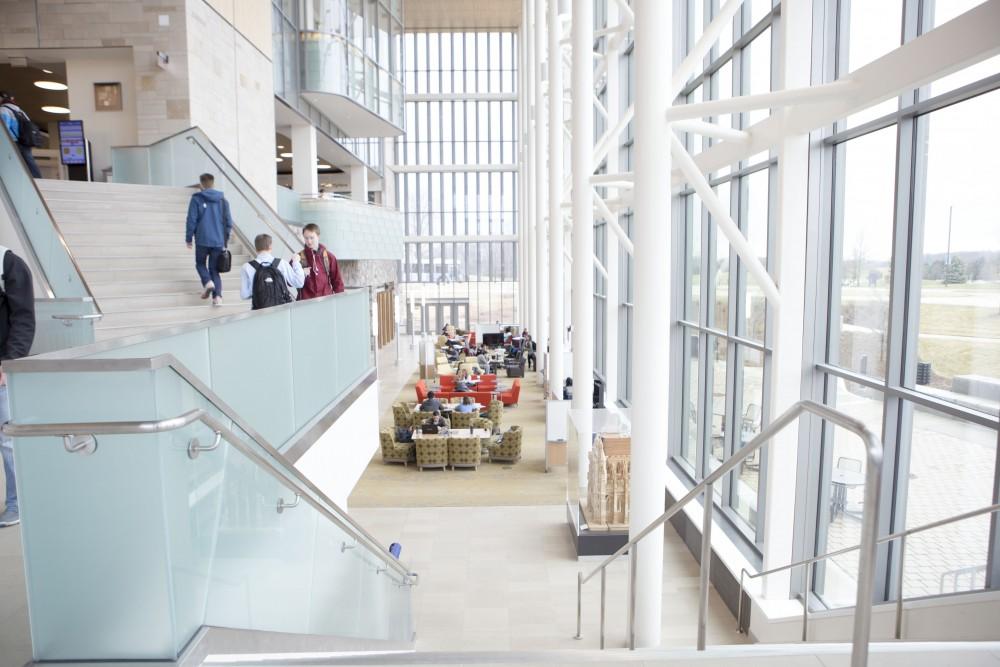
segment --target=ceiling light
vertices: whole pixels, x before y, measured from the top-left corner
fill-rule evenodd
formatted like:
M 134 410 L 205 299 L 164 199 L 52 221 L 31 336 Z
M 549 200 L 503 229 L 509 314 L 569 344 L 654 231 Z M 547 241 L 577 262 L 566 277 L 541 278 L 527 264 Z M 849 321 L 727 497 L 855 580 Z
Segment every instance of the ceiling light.
M 47 90 L 60 91 L 64 91 L 68 89 L 67 85 L 59 82 L 51 81 L 35 81 L 34 84 L 37 87 Z
M 317 165 L 318 170 L 319 169 L 330 169 L 332 168 L 331 165 L 325 164 L 321 164 Z
M 291 158 L 293 157 L 293 153 L 289 152 L 284 152 L 286 153 L 280 153 L 281 158 Z
M 283 145 L 277 145 L 277 149 L 283 149 L 286 147 Z
M 278 163 L 283 162 L 283 158 L 279 157 L 276 157 L 276 162 Z
M 64 107 L 58 106 L 44 106 L 40 108 L 46 112 L 54 114 L 70 114 L 70 109 Z
M 41 71 L 44 73 L 49 74 L 53 74 L 54 72 L 48 69 L 44 69 L 44 67 Z

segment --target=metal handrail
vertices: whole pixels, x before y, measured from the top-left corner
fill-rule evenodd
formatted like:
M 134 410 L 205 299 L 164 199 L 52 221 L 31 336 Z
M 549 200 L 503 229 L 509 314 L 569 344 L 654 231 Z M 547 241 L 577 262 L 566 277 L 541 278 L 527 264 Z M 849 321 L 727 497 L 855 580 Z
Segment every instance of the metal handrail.
M 240 184 L 230 176 L 233 171 L 241 178 L 245 180 L 240 171 L 228 161 L 223 152 L 206 136 L 204 137 L 207 142 L 228 164 L 228 169 L 224 168 L 205 147 L 198 137 L 189 134 L 185 138 L 188 142 L 196 145 L 215 166 L 225 174 L 229 181 L 264 223 L 288 248 L 292 253 L 296 252 L 296 247 L 299 243 L 278 213 L 247 183 L 253 193 L 263 202 L 267 212 L 262 212 L 255 202 L 244 191 Z M 277 219 L 281 224 L 281 229 L 276 229 L 267 214 Z M 283 234 L 291 236 L 293 240 L 291 243 Z M 200 128 L 190 128 L 204 134 Z
M 995 504 L 887 535 L 878 539 L 877 545 L 900 539 L 900 552 L 897 579 L 897 590 L 895 628 L 895 639 L 902 639 L 903 579 L 906 538 L 911 535 L 979 516 L 1000 511 L 1000 504 Z M 754 579 L 798 567 L 806 566 L 805 580 L 808 588 L 811 578 L 812 567 L 815 563 L 860 549 L 862 545 L 859 544 L 798 561 L 786 565 L 755 573 L 750 572 L 742 567 L 740 579 L 740 590 L 737 613 L 737 629 L 740 630 L 743 606 L 744 582 L 745 578 Z M 803 614 L 802 641 L 807 641 L 807 634 L 809 617 L 808 590 L 803 596 Z
M 697 650 L 705 650 L 707 617 L 713 499 L 713 485 L 806 411 L 854 433 L 864 441 L 867 459 L 860 561 L 853 635 L 851 667 L 864 667 L 867 663 L 877 543 L 877 509 L 881 491 L 881 474 L 883 459 L 883 447 L 879 439 L 863 422 L 833 408 L 808 400 L 802 400 L 794 404 L 774 420 L 755 437 L 730 457 L 679 500 L 586 576 L 578 572 L 577 639 L 582 638 L 582 585 L 601 572 L 601 648 L 604 648 L 606 568 L 619 557 L 629 550 L 629 598 L 628 621 L 629 649 L 635 649 L 636 565 L 639 541 L 661 526 L 693 500 L 704 492 L 701 552 Z
M 182 428 L 199 421 L 207 426 L 267 472 L 299 498 L 303 498 L 330 521 L 352 536 L 369 551 L 402 576 L 403 585 L 415 585 L 418 580 L 417 576 L 391 555 L 388 549 L 349 518 L 338 516 L 323 504 L 328 503 L 339 510 L 336 505 L 309 483 L 303 484 L 301 474 L 292 466 L 286 463 L 279 457 L 274 459 L 291 478 L 278 471 L 277 466 L 244 441 L 220 421 L 200 407 L 177 416 L 156 421 L 86 422 L 36 424 L 21 424 L 7 423 L 2 428 L 3 433 L 12 437 L 31 437 L 54 436 L 71 438 L 81 433 L 97 435 L 144 434 L 168 432 Z M 319 495 L 323 503 L 313 497 L 313 492 Z M 283 507 L 294 507 L 286 503 Z

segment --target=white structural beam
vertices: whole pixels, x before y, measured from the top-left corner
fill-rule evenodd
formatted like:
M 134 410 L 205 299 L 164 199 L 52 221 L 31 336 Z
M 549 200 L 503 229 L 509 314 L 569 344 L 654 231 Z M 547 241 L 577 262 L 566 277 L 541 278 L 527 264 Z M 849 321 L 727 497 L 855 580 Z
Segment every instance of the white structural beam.
M 626 111 L 618 119 L 614 126 L 608 130 L 599 138 L 594 152 L 593 161 L 593 169 L 596 169 L 608 154 L 611 147 L 632 120 L 634 116 L 634 105 L 630 105 Z
M 595 255 L 593 255 L 594 268 L 606 279 L 608 279 L 608 273 L 606 269 L 599 258 Z
M 517 172 L 522 165 L 514 163 L 495 163 L 491 164 L 452 164 L 430 165 L 398 165 L 394 167 L 394 171 L 398 173 L 465 173 L 488 172 Z
M 634 0 L 635 120 L 634 256 L 635 272 L 634 327 L 640 334 L 670 331 L 671 239 L 671 190 L 663 185 L 663 175 L 671 173 L 671 152 L 665 149 L 672 131 L 662 116 L 671 103 L 670 90 L 662 84 L 663 61 L 672 53 L 672 3 L 661 0 Z M 633 366 L 630 522 L 629 532 L 632 537 L 644 529 L 663 512 L 668 438 L 672 428 L 663 409 L 663 379 L 671 377 L 669 345 L 644 346 L 641 362 Z M 663 530 L 661 526 L 633 547 L 630 557 L 635 559 L 635 611 L 632 630 L 637 648 L 659 647 L 661 639 L 663 583 Z
M 671 153 L 686 180 L 694 189 L 711 215 L 712 219 L 729 241 L 731 245 L 774 307 L 780 306 L 779 290 L 765 267 L 757 256 L 749 242 L 732 219 L 727 208 L 719 199 L 705 177 L 698 168 L 693 159 L 676 136 L 671 133 L 669 137 Z
M 634 172 L 624 172 L 622 173 L 614 173 L 594 174 L 590 180 L 591 184 L 611 188 L 632 188 L 634 183 Z
M 760 109 L 766 109 L 790 105 L 820 104 L 835 98 L 841 98 L 852 93 L 855 87 L 850 79 L 842 79 L 828 84 L 769 92 L 675 106 L 671 107 L 666 113 L 667 120 L 674 121 L 750 111 Z
M 591 168 L 593 153 L 593 107 L 594 67 L 591 55 L 593 47 L 593 0 L 572 0 L 572 60 L 571 79 L 573 137 L 571 147 L 572 193 L 572 255 L 575 259 L 572 270 L 572 320 L 573 378 L 575 385 L 572 407 L 577 417 L 575 421 L 579 435 L 577 439 L 578 481 L 580 490 L 585 493 L 588 470 L 587 460 L 591 444 L 592 422 L 592 386 L 594 374 L 594 306 L 593 301 L 594 283 L 593 270 L 589 259 L 594 254 L 593 231 L 593 205 L 589 180 L 593 172 Z
M 549 357 L 547 371 L 549 382 L 549 392 L 561 398 L 561 388 L 565 376 L 564 360 L 565 320 L 565 285 L 563 268 L 563 257 L 565 250 L 565 234 L 562 209 L 563 187 L 563 133 L 553 129 L 562 127 L 565 131 L 563 95 L 563 60 L 560 55 L 559 41 L 562 29 L 558 11 L 559 0 L 547 0 L 548 12 L 548 77 L 551 91 L 548 110 L 549 118 L 549 160 L 548 169 L 549 225 Z M 539 347 L 539 355 L 544 351 Z
M 304 195 L 312 195 L 318 192 L 317 151 L 317 137 L 316 128 L 310 124 L 292 126 L 290 139 L 292 143 L 292 172 L 293 189 L 298 193 Z
M 601 102 L 595 94 L 593 100 L 594 107 L 606 121 L 609 119 L 608 111 Z
M 701 36 L 673 74 L 671 84 L 671 99 L 675 98 L 680 92 L 690 77 L 699 72 L 703 66 L 705 58 L 709 53 L 714 44 L 718 41 L 724 30 L 732 30 L 732 20 L 744 0 L 728 0 L 719 10 L 709 25 L 705 29 Z
M 549 269 L 547 208 L 548 180 L 549 176 L 546 157 L 548 133 L 547 129 L 546 98 L 558 101 L 562 98 L 562 91 L 550 87 L 547 96 L 541 93 L 545 79 L 546 59 L 559 57 L 559 51 L 547 56 L 546 0 L 534 0 L 534 42 L 536 65 L 534 73 L 539 91 L 534 111 L 536 126 L 536 170 L 534 179 L 536 192 L 535 264 L 536 278 L 536 319 L 531 333 L 537 346 L 536 368 L 542 372 L 544 361 L 544 352 L 548 343 L 549 297 Z
M 699 154 L 695 160 L 703 173 L 710 173 L 778 145 L 785 137 L 807 133 L 947 75 L 1000 54 L 1000 44 L 995 26 L 1000 25 L 1000 0 L 989 0 L 847 75 L 851 87 L 844 89 L 845 94 L 828 98 L 824 104 L 812 104 L 790 108 L 786 114 L 775 114 L 749 128 L 751 139 L 748 143 L 721 142 Z M 673 174 L 675 187 L 683 180 L 683 175 L 677 172 Z
M 695 119 L 691 119 L 672 122 L 672 127 L 677 132 L 688 132 L 719 139 L 744 143 L 750 141 L 750 134 L 746 131 L 723 126 L 718 124 Z
M 466 101 L 518 101 L 519 97 L 517 93 L 473 93 L 413 93 L 405 95 L 405 102 Z
M 803 379 L 809 373 L 803 362 L 812 355 L 804 355 L 804 328 L 812 325 L 812 319 L 806 316 L 807 267 L 818 263 L 818 252 L 808 243 L 809 137 L 804 133 L 786 136 L 777 147 L 778 160 L 774 210 L 772 268 L 781 290 L 782 307 L 773 319 L 770 395 L 770 415 L 781 414 L 801 398 Z M 770 568 L 793 561 L 797 557 L 793 549 L 796 492 L 794 485 L 774 482 L 796 479 L 799 444 L 799 429 L 787 428 L 771 439 L 765 458 L 767 479 L 774 481 L 764 486 L 763 567 Z M 810 3 L 782 0 L 782 56 L 777 68 L 779 81 L 786 86 L 807 85 L 810 79 L 810 66 L 812 11 Z M 765 597 L 788 599 L 790 577 L 788 571 L 764 579 L 762 591 Z M 790 108 L 777 112 L 779 116 L 795 112 Z
M 605 221 L 616 236 L 619 242 L 630 255 L 634 255 L 634 244 L 617 222 L 617 218 L 596 191 L 593 192 L 595 206 L 596 206 L 599 214 Z
M 535 175 L 537 168 L 537 149 L 538 137 L 536 125 L 534 121 L 538 95 L 536 71 L 538 64 L 534 33 L 536 28 L 533 18 L 525 22 L 527 26 L 526 46 L 527 52 L 527 66 L 524 72 L 528 93 L 528 100 L 525 120 L 528 130 L 528 172 L 524 182 L 527 193 L 527 206 L 524 218 L 526 225 L 525 233 L 526 239 L 525 269 L 527 276 L 525 288 L 527 292 L 527 310 L 523 323 L 528 330 L 534 331 L 537 320 L 537 277 L 535 261 L 535 229 L 537 208 L 537 194 L 535 186 Z M 535 3 L 542 0 L 526 0 L 526 17 L 533 17 Z

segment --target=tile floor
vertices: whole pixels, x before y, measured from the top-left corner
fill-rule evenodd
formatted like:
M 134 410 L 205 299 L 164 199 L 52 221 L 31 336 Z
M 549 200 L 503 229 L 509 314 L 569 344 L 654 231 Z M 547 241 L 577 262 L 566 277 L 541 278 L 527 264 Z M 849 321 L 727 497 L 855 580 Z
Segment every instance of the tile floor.
M 403 546 L 402 561 L 421 575 L 413 600 L 418 650 L 516 650 L 597 648 L 599 637 L 599 576 L 584 585 L 583 640 L 575 640 L 577 571 L 594 567 L 599 559 L 577 560 L 566 524 L 565 511 L 562 505 L 509 507 L 363 508 L 351 513 L 382 542 L 400 542 Z M 671 528 L 666 535 L 664 589 L 664 646 L 694 646 L 696 635 L 698 566 Z M 607 587 L 607 647 L 624 647 L 627 562 L 623 560 L 609 568 Z M 735 620 L 713 590 L 710 605 L 708 636 L 710 644 L 737 644 L 747 640 L 735 631 Z

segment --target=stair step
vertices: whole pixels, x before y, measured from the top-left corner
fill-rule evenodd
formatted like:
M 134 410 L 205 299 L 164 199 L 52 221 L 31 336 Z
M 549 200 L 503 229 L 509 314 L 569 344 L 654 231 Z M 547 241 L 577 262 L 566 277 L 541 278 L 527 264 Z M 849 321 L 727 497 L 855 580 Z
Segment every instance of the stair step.
M 144 235 L 135 239 L 136 243 L 130 242 L 123 245 L 120 241 L 112 244 L 110 235 L 103 239 L 101 235 L 96 235 L 85 242 L 77 242 L 72 245 L 74 256 L 78 258 L 115 258 L 138 257 L 159 257 L 188 258 L 193 261 L 195 250 L 187 248 L 182 237 L 175 236 L 170 242 L 150 243 L 148 238 Z M 233 245 L 229 247 L 234 259 L 238 257 L 245 258 L 247 254 L 240 245 Z
M 100 298 L 100 306 L 104 314 L 136 312 L 170 308 L 206 306 L 208 301 L 201 298 L 202 292 L 197 281 L 192 281 L 188 290 L 182 292 L 166 293 L 156 293 L 137 295 L 128 295 L 111 297 L 105 296 Z M 234 289 L 223 295 L 230 300 L 236 299 L 238 295 Z
M 148 233 L 155 233 L 172 234 L 175 241 L 178 237 L 183 241 L 185 230 L 185 221 L 176 217 L 162 219 L 136 218 L 129 220 L 86 220 L 78 218 L 69 219 L 56 217 L 56 220 L 60 230 L 66 235 L 73 234 L 79 235 L 90 234 L 109 234 L 116 238 L 120 243 L 122 239 L 133 238 L 137 235 L 144 235 Z
M 50 210 L 58 217 L 60 213 L 75 213 L 83 215 L 90 213 L 112 212 L 116 217 L 123 214 L 178 214 L 185 218 L 187 211 L 187 202 L 182 200 L 161 202 L 156 200 L 127 202 L 119 201 L 87 201 L 53 198 L 47 198 L 46 202 Z
M 95 293 L 101 290 L 95 286 L 119 282 L 153 283 L 186 281 L 189 275 L 191 280 L 197 281 L 192 258 L 191 263 L 180 266 L 171 265 L 167 268 L 161 267 L 152 267 L 147 264 L 142 268 L 127 268 L 105 262 L 99 267 L 86 268 L 81 266 L 88 284 L 95 287 Z M 234 271 L 222 275 L 223 284 L 230 285 L 238 283 L 239 277 L 237 269 L 241 266 L 234 257 Z
M 89 281 L 89 272 L 95 270 L 126 270 L 159 269 L 176 272 L 172 279 L 177 279 L 177 273 L 182 272 L 186 273 L 194 271 L 194 252 L 181 246 L 182 250 L 174 254 L 166 254 L 168 250 L 159 250 L 160 255 L 154 256 L 135 253 L 127 257 L 106 256 L 97 254 L 90 256 L 78 253 L 74 253 L 78 265 Z M 233 255 L 232 261 L 234 269 L 240 267 L 252 259 L 246 255 Z
M 192 270 L 190 277 L 179 281 L 175 275 L 174 280 L 142 281 L 128 280 L 115 282 L 95 283 L 87 276 L 92 291 L 102 308 L 106 300 L 120 297 L 133 296 L 152 296 L 168 294 L 196 293 L 200 285 L 198 278 Z M 224 283 L 229 283 L 224 277 Z
M 37 182 L 42 193 L 48 198 L 74 198 L 96 200 L 107 198 L 116 198 L 131 201 L 140 201 L 145 199 L 188 198 L 197 190 L 193 188 L 106 183 L 84 183 L 64 181 L 47 181 L 43 179 Z

